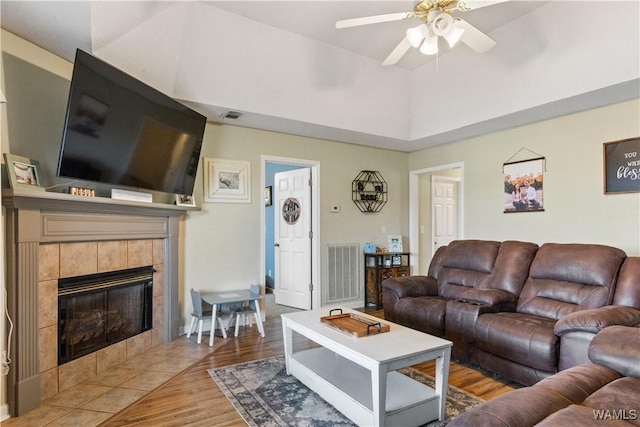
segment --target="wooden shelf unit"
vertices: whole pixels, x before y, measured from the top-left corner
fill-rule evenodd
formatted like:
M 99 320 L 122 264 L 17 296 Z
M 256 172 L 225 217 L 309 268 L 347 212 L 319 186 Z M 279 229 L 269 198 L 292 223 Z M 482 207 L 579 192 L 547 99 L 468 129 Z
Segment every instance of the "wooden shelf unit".
M 375 253 L 364 253 L 364 271 L 365 293 L 364 307 L 372 305 L 378 309 L 382 308 L 383 303 L 382 298 L 382 283 L 386 278 L 408 276 L 410 273 L 410 253 L 406 252 L 396 253 L 379 252 Z

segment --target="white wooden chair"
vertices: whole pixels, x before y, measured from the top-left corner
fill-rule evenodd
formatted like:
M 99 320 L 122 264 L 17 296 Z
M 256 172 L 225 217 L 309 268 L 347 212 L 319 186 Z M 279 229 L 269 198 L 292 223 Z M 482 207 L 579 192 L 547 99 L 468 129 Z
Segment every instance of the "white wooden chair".
M 190 289 L 193 308 L 192 314 L 192 318 L 187 337 L 190 338 L 197 320 L 198 324 L 197 333 L 198 333 L 197 340 L 198 345 L 202 340 L 202 330 L 204 319 L 211 319 L 212 311 L 212 305 L 202 300 L 199 290 Z M 223 336 L 223 338 L 227 338 L 227 330 L 229 327 L 232 313 L 224 310 L 223 306 L 218 309 L 217 320 Z M 215 333 L 215 323 L 212 323 L 210 333 Z
M 235 329 L 234 336 L 237 337 L 239 329 L 240 321 L 242 320 L 244 326 L 252 326 L 251 315 L 255 318 L 258 329 L 263 339 L 265 336 L 263 325 L 260 317 L 256 309 L 256 305 L 260 301 L 250 301 L 249 303 L 240 308 L 235 311 Z M 251 285 L 249 290 L 253 293 L 260 294 L 260 285 Z

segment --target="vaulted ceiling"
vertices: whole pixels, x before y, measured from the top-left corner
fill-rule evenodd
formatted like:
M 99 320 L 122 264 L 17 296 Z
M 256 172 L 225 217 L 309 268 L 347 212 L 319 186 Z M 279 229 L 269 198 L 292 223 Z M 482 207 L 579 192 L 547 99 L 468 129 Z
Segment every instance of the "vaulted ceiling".
M 463 45 L 441 51 L 437 57 L 424 56 L 413 48 L 398 64 L 386 67 L 380 64 L 404 36 L 406 29 L 419 23 L 414 19 L 336 30 L 336 20 L 412 10 L 412 1 L 330 0 L 308 1 L 65 1 L 1 1 L 1 27 L 72 62 L 76 48 L 86 50 L 207 115 L 211 121 L 410 152 L 552 117 L 640 97 L 640 5 L 639 1 L 510 1 L 463 13 L 464 19 L 492 37 L 498 45 L 482 55 Z M 229 109 L 243 114 L 236 121 L 222 117 Z

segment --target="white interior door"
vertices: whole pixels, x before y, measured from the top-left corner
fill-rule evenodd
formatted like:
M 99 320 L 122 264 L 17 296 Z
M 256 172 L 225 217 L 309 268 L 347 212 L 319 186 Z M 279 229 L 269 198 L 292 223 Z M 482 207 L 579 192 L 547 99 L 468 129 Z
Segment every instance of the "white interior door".
M 447 245 L 452 241 L 458 238 L 458 190 L 459 182 L 457 179 L 433 175 L 432 180 L 432 230 L 433 254 L 441 246 Z
M 274 230 L 275 258 L 275 284 L 274 291 L 275 303 L 303 309 L 310 309 L 312 300 L 311 257 L 312 238 L 311 231 L 311 199 L 310 168 L 304 168 L 290 171 L 275 173 L 274 178 L 274 200 L 276 207 Z

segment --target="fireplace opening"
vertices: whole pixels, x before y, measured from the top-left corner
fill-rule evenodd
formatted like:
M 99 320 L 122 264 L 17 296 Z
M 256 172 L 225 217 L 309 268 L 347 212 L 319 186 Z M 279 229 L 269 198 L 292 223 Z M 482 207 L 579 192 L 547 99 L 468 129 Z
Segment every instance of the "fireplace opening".
M 150 266 L 125 270 L 60 279 L 58 285 L 58 366 L 62 364 L 139 334 L 152 328 L 153 267 Z

